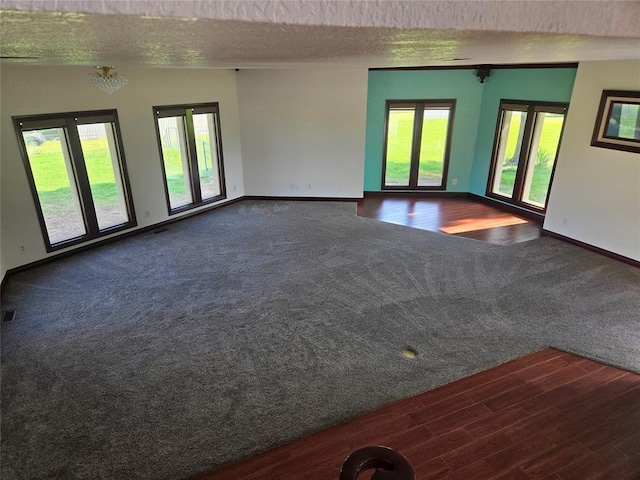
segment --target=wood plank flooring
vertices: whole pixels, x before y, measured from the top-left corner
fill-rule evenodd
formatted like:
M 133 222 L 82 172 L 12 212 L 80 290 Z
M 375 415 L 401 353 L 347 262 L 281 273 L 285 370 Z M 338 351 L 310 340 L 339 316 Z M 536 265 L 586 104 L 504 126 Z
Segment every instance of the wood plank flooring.
M 421 229 L 462 236 L 497 244 L 507 245 L 539 238 L 542 226 L 540 222 L 506 212 L 498 208 L 465 198 L 447 197 L 366 197 L 358 202 L 358 215 L 383 221 Z
M 640 480 L 640 376 L 557 350 L 549 348 L 363 415 L 347 423 L 335 426 L 236 464 L 195 477 L 199 480 L 336 480 L 346 455 L 359 447 L 371 445 L 389 445 L 406 456 L 413 465 L 419 480 L 437 479 L 446 480 L 585 480 L 589 479 Z M 357 478 L 369 479 L 371 471 Z

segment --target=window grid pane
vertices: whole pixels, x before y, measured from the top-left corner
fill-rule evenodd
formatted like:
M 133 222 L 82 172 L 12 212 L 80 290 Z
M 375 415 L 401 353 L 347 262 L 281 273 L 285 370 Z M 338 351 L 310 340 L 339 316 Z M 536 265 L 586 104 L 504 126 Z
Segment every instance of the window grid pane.
M 503 114 L 503 120 L 495 166 L 493 186 L 493 193 L 510 198 L 513 196 L 516 176 L 522 145 L 527 115 L 527 112 L 505 110 Z
M 74 173 L 66 143 L 60 140 L 65 138 L 62 128 L 35 130 L 22 132 L 26 147 L 29 164 L 45 224 L 47 236 L 50 244 L 57 244 L 86 234 L 86 229 L 76 188 Z
M 200 181 L 201 193 L 203 199 L 209 199 L 220 195 L 221 191 L 219 177 L 219 164 L 217 156 L 214 117 L 211 112 L 206 114 L 197 114 L 193 115 L 193 119 L 198 163 L 198 172 Z
M 98 123 L 96 124 L 86 124 L 77 126 L 80 139 L 99 229 L 102 230 L 126 223 L 130 220 L 126 205 L 126 199 L 118 164 L 118 157 L 111 123 Z
M 564 121 L 564 114 L 560 114 L 545 112 L 537 112 L 536 117 L 535 128 L 533 134 L 522 196 L 522 200 L 527 203 L 540 208 L 544 208 L 546 201 L 559 144 Z
M 415 108 L 398 108 L 389 110 L 388 121 L 385 177 L 385 186 L 409 186 L 413 135 L 415 114 Z
M 188 153 L 185 137 L 184 117 L 169 117 L 167 118 L 159 118 L 158 121 L 162 151 L 163 164 L 165 173 L 171 209 L 182 207 L 193 202 L 193 195 L 189 176 L 190 174 Z
M 438 186 L 442 185 L 446 148 L 450 110 L 441 108 L 425 108 L 423 116 L 418 182 L 418 186 Z
M 607 131 L 607 136 L 617 137 L 625 139 L 636 140 L 640 140 L 640 128 L 638 128 L 640 121 L 640 104 L 619 103 L 613 103 L 612 110 L 617 111 L 618 122 L 610 121 Z

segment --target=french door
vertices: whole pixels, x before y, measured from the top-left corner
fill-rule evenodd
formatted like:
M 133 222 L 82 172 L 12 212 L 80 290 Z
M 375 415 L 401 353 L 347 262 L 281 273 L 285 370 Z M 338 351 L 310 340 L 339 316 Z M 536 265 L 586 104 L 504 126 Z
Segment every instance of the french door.
M 207 104 L 153 107 L 156 120 L 156 126 L 165 182 L 165 190 L 169 214 L 181 212 L 205 204 L 226 198 L 222 152 L 221 132 L 218 103 Z
M 120 138 L 116 110 L 104 111 L 80 112 L 13 118 L 19 137 L 24 161 L 42 230 L 47 251 L 52 251 L 135 226 L 135 217 Z
M 568 105 L 557 103 L 525 102 L 503 100 L 501 104 L 487 189 L 487 195 L 540 213 L 545 211 L 563 131 L 565 118 Z
M 386 125 L 382 189 L 392 189 L 441 190 L 446 188 L 446 182 L 450 151 L 452 129 L 455 105 L 455 100 L 431 100 L 401 101 L 387 101 L 386 110 Z

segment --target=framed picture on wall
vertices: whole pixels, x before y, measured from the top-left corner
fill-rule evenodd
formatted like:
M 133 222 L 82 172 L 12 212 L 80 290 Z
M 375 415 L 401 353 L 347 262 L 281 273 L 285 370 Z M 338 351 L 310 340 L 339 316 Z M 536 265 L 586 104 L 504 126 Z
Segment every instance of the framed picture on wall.
M 636 91 L 604 90 L 602 94 L 591 143 L 592 146 L 640 153 L 640 92 Z

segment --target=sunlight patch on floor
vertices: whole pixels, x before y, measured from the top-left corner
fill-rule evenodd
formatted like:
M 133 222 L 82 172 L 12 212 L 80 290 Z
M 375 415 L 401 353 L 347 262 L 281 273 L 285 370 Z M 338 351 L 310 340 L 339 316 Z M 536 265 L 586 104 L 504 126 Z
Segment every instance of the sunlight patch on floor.
M 499 218 L 474 218 L 461 220 L 452 222 L 448 225 L 439 228 L 440 231 L 449 234 L 455 234 L 492 228 L 522 224 L 527 223 L 527 220 L 514 216 L 511 215 Z

